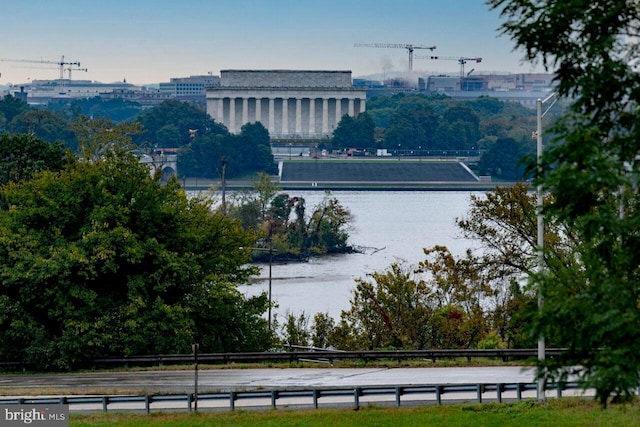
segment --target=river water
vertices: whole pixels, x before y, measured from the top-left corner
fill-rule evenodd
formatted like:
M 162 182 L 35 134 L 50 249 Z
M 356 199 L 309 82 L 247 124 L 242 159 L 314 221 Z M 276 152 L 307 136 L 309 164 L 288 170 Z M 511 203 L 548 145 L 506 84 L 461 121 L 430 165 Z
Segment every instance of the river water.
M 474 243 L 461 237 L 455 222 L 456 218 L 466 217 L 469 208 L 471 192 L 467 191 L 334 191 L 330 196 L 338 199 L 354 215 L 348 244 L 370 248 L 364 253 L 345 254 L 312 258 L 306 263 L 272 264 L 272 298 L 277 305 L 272 312 L 282 321 L 288 312 L 297 316 L 303 313 L 311 318 L 318 312 L 326 313 L 335 320 L 339 319 L 341 311 L 349 308 L 356 278 L 366 278 L 367 274 L 377 271 L 383 271 L 393 263 L 399 261 L 414 266 L 424 258 L 423 248 L 445 244 L 454 255 L 461 255 Z M 268 290 L 268 264 L 260 264 L 262 271 L 259 277 L 250 285 L 244 285 L 239 288 L 242 293 L 249 296 Z M 305 197 L 308 212 L 326 196 L 322 191 L 292 191 L 288 194 Z

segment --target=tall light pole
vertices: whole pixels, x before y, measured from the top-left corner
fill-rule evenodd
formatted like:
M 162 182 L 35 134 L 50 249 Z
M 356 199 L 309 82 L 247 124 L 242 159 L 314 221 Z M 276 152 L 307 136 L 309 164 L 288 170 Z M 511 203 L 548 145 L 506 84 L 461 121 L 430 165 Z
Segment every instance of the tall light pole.
M 537 98 L 537 128 L 536 132 L 537 146 L 537 168 L 538 172 L 537 199 L 537 235 L 538 257 L 538 271 L 540 272 L 544 267 L 544 230 L 543 207 L 543 201 L 544 197 L 542 184 L 540 182 L 540 176 L 543 150 L 542 133 L 542 119 L 544 116 L 555 103 L 557 99 L 542 113 L 542 105 L 557 97 L 555 91 L 544 99 Z M 541 334 L 538 340 L 538 360 L 541 362 L 545 360 L 545 337 Z M 539 378 L 537 386 L 537 395 L 538 401 L 545 401 L 544 382 L 544 378 Z M 541 289 L 538 289 L 538 308 L 541 309 L 544 301 Z

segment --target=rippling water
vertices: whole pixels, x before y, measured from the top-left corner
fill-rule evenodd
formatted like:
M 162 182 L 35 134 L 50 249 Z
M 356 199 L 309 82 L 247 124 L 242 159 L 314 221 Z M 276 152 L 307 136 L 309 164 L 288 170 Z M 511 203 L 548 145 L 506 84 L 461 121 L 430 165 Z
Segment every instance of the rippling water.
M 319 312 L 327 313 L 336 320 L 340 317 L 341 311 L 349 308 L 352 291 L 355 287 L 354 279 L 365 276 L 369 273 L 385 270 L 391 263 L 401 260 L 413 265 L 424 259 L 423 248 L 439 245 L 446 245 L 454 255 L 460 255 L 473 244 L 461 237 L 454 220 L 467 214 L 471 192 L 461 191 L 439 191 L 433 192 L 407 191 L 337 191 L 330 194 L 350 210 L 354 217 L 349 244 L 380 249 L 379 251 L 314 258 L 305 263 L 273 264 L 272 269 L 272 298 L 279 305 L 273 312 L 281 319 L 289 312 L 297 316 L 303 312 L 310 317 Z M 241 292 L 249 296 L 268 290 L 268 265 L 263 265 L 261 276 L 253 284 L 240 287 Z M 308 211 L 323 199 L 325 193 L 318 191 L 291 191 L 290 194 L 305 197 Z

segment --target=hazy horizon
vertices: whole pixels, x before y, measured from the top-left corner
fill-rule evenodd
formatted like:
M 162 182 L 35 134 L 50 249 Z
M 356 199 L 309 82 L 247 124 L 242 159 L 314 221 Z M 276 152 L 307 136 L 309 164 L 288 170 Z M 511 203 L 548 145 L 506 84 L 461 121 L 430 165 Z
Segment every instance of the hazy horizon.
M 3 40 L 12 40 L 0 46 L 0 59 L 13 59 L 22 61 L 0 61 L 0 85 L 18 85 L 34 81 L 60 78 L 58 62 L 80 63 L 76 68 L 88 69 L 73 71 L 72 78 L 107 83 L 126 81 L 138 85 L 166 82 L 171 78 L 210 74 L 217 75 L 224 69 L 267 69 L 350 70 L 354 78 L 408 72 L 408 51 L 403 48 L 354 47 L 359 43 L 407 44 L 438 47 L 434 51 L 419 49 L 414 50 L 413 71 L 417 73 L 457 75 L 460 68 L 456 57 L 482 58 L 482 62 L 469 61 L 464 71 L 519 73 L 546 71 L 523 61 L 523 53 L 513 51 L 513 43 L 507 37 L 499 36 L 500 19 L 497 12 L 490 12 L 483 0 L 381 0 L 374 3 L 367 0 L 325 0 L 321 2 L 300 0 L 186 0 L 182 1 L 156 0 L 89 2 L 78 0 L 9 0 L 3 7 L 3 24 L 0 30 Z M 430 55 L 442 57 L 438 60 L 416 58 Z M 50 61 L 46 65 L 27 61 Z

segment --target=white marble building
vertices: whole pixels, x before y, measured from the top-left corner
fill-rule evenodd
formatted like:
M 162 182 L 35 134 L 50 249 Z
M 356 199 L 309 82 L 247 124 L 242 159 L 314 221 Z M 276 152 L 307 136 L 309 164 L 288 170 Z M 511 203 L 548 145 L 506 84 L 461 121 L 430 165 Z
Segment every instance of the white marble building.
M 267 128 L 272 138 L 319 138 L 330 137 L 343 115 L 347 114 L 354 117 L 365 111 L 366 89 L 352 86 L 351 71 L 261 70 L 220 70 L 220 87 L 208 87 L 206 93 L 208 114 L 218 122 L 224 124 L 231 133 L 239 133 L 243 124 L 259 121 Z

